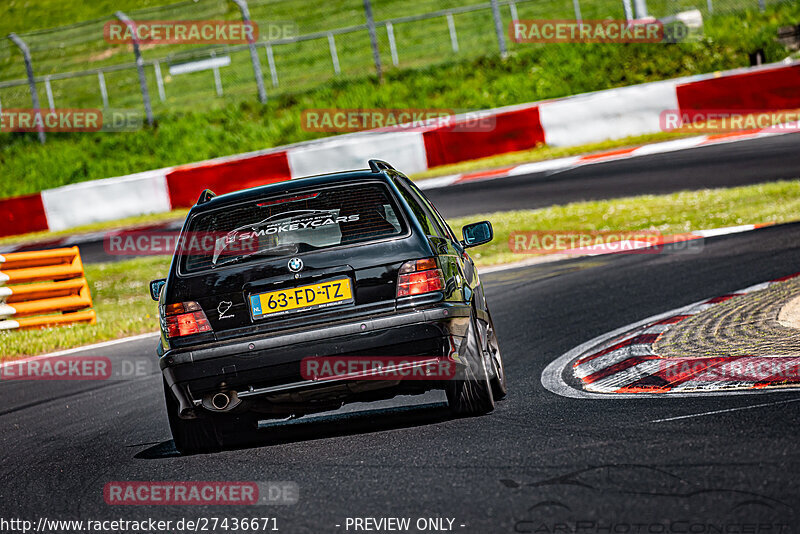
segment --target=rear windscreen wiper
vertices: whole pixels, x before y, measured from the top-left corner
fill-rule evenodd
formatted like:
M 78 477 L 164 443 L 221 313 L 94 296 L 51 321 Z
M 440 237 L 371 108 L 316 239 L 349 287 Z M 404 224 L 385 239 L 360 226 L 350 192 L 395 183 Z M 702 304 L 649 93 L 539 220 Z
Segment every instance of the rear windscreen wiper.
M 242 261 L 253 256 L 277 256 L 287 254 L 296 254 L 299 248 L 297 244 L 291 244 L 289 245 L 280 245 L 260 250 L 247 254 L 234 257 L 226 261 L 219 263 L 212 263 L 212 269 L 223 265 L 228 265 L 241 262 Z

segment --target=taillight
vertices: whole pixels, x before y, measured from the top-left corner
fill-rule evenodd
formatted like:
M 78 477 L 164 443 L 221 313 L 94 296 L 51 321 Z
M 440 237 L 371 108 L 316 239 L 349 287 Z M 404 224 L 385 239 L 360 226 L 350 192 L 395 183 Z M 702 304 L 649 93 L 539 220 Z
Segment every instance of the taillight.
M 180 337 L 205 332 L 211 332 L 212 329 L 205 314 L 200 306 L 195 302 L 184 302 L 182 303 L 169 304 L 165 308 L 165 322 L 167 330 L 167 337 L 171 338 L 176 337 Z
M 442 270 L 437 267 L 436 261 L 432 258 L 417 260 L 407 262 L 402 265 L 399 272 L 397 291 L 397 297 L 400 297 L 423 294 L 442 290 L 444 286 Z

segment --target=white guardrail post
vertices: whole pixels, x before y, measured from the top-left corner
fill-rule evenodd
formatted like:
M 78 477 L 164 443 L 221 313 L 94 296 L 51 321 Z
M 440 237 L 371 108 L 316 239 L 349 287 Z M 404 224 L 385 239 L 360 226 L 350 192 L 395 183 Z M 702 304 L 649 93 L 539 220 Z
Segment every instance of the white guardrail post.
M 144 64 L 140 50 L 138 37 L 135 23 L 122 11 L 117 11 L 114 16 L 125 24 L 131 33 L 131 38 L 138 74 L 143 101 L 148 125 L 153 126 L 154 120 L 149 93 L 144 68 Z
M 267 95 L 265 90 L 260 62 L 257 52 L 255 42 L 251 33 L 248 33 L 248 44 L 257 88 L 259 101 L 263 104 L 267 102 Z M 247 25 L 252 25 L 248 7 L 246 0 L 232 0 L 240 9 L 243 22 Z
M 37 123 L 38 136 L 40 143 L 44 144 L 46 141 L 46 137 L 43 124 L 41 120 L 40 111 L 40 103 L 35 81 L 34 73 L 29 49 L 26 43 L 14 33 L 10 33 L 8 37 L 21 51 L 23 55 L 33 106 L 33 108 L 36 112 L 38 120 Z

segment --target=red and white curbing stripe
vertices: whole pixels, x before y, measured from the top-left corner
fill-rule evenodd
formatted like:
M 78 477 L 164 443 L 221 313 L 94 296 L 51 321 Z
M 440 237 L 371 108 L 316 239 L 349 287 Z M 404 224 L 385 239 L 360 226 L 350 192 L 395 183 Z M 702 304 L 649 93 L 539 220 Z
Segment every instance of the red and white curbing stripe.
M 523 164 L 495 169 L 450 175 L 418 181 L 417 185 L 424 190 L 446 187 L 471 182 L 484 181 L 542 172 L 567 170 L 588 165 L 657 154 L 675 152 L 695 148 L 792 133 L 800 131 L 800 122 L 782 124 L 784 131 L 776 131 L 776 127 L 721 134 L 698 136 L 613 150 L 581 156 L 568 157 Z
M 786 373 L 787 369 L 800 369 L 800 356 L 735 356 L 699 358 L 685 357 L 661 357 L 652 348 L 660 335 L 682 321 L 720 303 L 767 287 L 775 283 L 782 282 L 800 275 L 796 274 L 752 286 L 736 292 L 705 300 L 646 320 L 603 336 L 599 343 L 593 340 L 569 352 L 548 366 L 542 377 L 542 384 L 553 392 L 572 397 L 607 397 L 609 393 L 622 396 L 636 394 L 684 396 L 688 394 L 731 391 L 762 391 L 766 389 L 784 390 L 791 387 L 800 387 L 800 376 L 796 373 Z M 580 386 L 581 391 L 566 384 L 562 375 L 570 370 Z
M 456 117 L 452 124 L 434 124 L 412 129 L 380 130 L 335 136 L 318 140 L 120 177 L 79 183 L 20 197 L 0 199 L 0 237 L 46 230 L 62 230 L 92 223 L 192 206 L 203 189 L 210 188 L 219 194 L 314 174 L 362 168 L 370 157 L 384 159 L 409 174 L 452 163 L 534 148 L 540 145 L 571 146 L 663 131 L 661 113 L 672 110 L 683 112 L 712 109 L 747 110 L 783 110 L 800 108 L 800 61 L 787 62 L 624 87 L 553 100 L 486 110 L 494 120 L 493 130 L 460 128 L 465 117 Z M 550 161 L 426 181 L 423 188 L 440 187 L 468 181 L 565 168 L 619 158 L 683 149 L 705 143 L 747 138 L 750 132 L 669 142 L 587 156 Z

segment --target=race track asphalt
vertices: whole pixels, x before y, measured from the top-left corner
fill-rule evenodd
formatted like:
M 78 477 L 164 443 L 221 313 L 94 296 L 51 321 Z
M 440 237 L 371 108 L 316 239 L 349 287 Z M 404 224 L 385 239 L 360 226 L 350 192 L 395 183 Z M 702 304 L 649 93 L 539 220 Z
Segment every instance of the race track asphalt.
M 649 194 L 663 194 L 683 190 L 739 186 L 800 177 L 800 133 L 784 135 L 708 146 L 673 152 L 592 164 L 561 171 L 549 171 L 497 179 L 471 182 L 426 191 L 426 195 L 438 206 L 445 217 L 452 217 L 509 210 L 538 208 L 577 201 L 594 200 Z
M 172 448 L 159 377 L 155 371 L 136 380 L 103 382 L 2 382 L 0 390 L 0 516 L 31 519 L 170 519 L 206 517 L 276 517 L 281 532 L 345 532 L 346 517 L 454 517 L 454 531 L 468 533 L 559 532 L 800 532 L 800 454 L 797 447 L 800 394 L 791 392 L 702 398 L 570 399 L 545 391 L 540 380 L 544 367 L 569 349 L 593 337 L 663 311 L 800 271 L 800 224 L 789 224 L 707 240 L 698 254 L 643 254 L 579 259 L 496 272 L 483 276 L 504 356 L 510 393 L 490 416 L 450 419 L 439 395 L 407 397 L 262 429 L 263 439 L 252 446 L 213 454 L 181 457 Z M 295 481 L 300 489 L 299 503 L 288 507 L 108 506 L 102 498 L 106 482 L 133 480 Z M 114 361 L 152 355 L 155 337 L 91 351 Z M 654 420 L 686 415 L 699 415 L 666 423 Z

